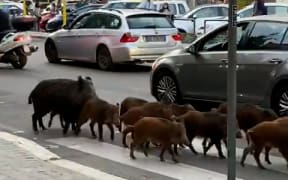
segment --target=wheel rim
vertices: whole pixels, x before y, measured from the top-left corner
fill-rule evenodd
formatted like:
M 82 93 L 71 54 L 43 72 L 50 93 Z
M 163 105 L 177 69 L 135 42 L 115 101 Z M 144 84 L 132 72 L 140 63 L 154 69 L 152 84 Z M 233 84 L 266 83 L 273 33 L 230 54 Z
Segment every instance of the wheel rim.
M 108 60 L 106 56 L 102 54 L 98 56 L 98 63 L 100 67 L 100 68 L 105 69 L 107 68 L 108 64 Z
M 280 116 L 287 115 L 288 113 L 288 93 L 287 91 L 283 93 L 280 98 L 279 103 L 279 114 Z
M 157 86 L 156 87 L 157 96 L 159 99 L 160 100 L 164 99 L 164 98 L 170 102 L 175 102 L 177 97 L 177 90 L 175 81 L 169 76 L 163 76 L 158 82 Z

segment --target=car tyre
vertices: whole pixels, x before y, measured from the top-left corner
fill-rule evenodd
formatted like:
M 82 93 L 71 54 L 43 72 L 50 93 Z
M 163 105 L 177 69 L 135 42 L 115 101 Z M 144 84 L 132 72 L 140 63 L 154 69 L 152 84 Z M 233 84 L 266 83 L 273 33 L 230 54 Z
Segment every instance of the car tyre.
M 22 69 L 27 63 L 27 56 L 23 54 L 18 54 L 18 61 L 11 61 L 12 66 L 16 69 Z
M 48 40 L 45 44 L 45 54 L 47 58 L 50 63 L 58 63 L 62 60 L 59 58 L 58 57 L 58 53 L 55 45 L 52 40 Z
M 102 70 L 109 71 L 107 70 L 112 70 L 114 66 L 113 64 L 111 55 L 107 47 L 105 46 L 100 46 L 97 52 L 97 63 L 98 67 Z
M 182 102 L 182 100 L 178 84 L 175 77 L 172 73 L 165 71 L 160 71 L 155 77 L 155 79 L 153 83 L 153 93 L 155 97 L 158 101 L 163 101 L 171 103 L 176 103 L 181 104 Z
M 286 85 L 282 85 L 284 86 L 281 86 L 274 91 L 272 95 L 271 106 L 274 111 L 280 116 L 287 116 L 288 114 L 288 108 L 284 108 L 287 107 L 288 107 L 288 86 Z

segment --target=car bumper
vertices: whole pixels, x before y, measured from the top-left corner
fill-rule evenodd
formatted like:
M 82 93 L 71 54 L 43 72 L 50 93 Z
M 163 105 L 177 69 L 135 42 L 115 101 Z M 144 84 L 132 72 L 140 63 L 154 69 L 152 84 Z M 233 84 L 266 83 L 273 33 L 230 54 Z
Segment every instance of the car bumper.
M 148 48 L 128 47 L 123 47 L 115 49 L 113 49 L 112 54 L 113 62 L 116 63 L 123 63 L 128 62 L 126 63 L 133 62 L 154 62 L 156 59 L 164 54 L 165 54 L 176 49 L 183 48 L 183 45 L 180 43 L 172 47 L 158 48 Z

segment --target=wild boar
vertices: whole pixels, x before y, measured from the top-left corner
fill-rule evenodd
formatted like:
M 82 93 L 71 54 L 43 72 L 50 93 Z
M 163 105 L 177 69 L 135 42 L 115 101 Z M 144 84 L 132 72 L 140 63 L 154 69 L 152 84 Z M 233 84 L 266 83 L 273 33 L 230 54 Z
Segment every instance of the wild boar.
M 114 140 L 114 132 L 113 123 L 118 129 L 120 125 L 119 116 L 119 104 L 114 105 L 107 102 L 97 97 L 93 98 L 89 99 L 84 105 L 82 109 L 78 120 L 76 134 L 78 135 L 80 131 L 81 126 L 85 123 L 90 119 L 91 119 L 90 124 L 90 128 L 92 136 L 96 138 L 97 137 L 94 130 L 94 126 L 97 121 L 98 124 L 99 141 L 103 141 L 103 124 L 106 124 L 109 129 L 111 134 L 110 136 L 111 140 Z
M 143 117 L 133 125 L 128 125 L 123 132 L 123 136 L 131 132 L 135 135 L 130 145 L 130 157 L 133 159 L 137 159 L 134 155 L 134 147 L 142 145 L 148 141 L 157 142 L 161 144 L 160 160 L 164 162 L 164 153 L 167 149 L 171 155 L 174 162 L 176 163 L 179 161 L 175 157 L 171 147 L 172 144 L 187 144 L 189 143 L 186 135 L 186 131 L 183 123 L 178 123 L 178 122 L 156 117 Z M 147 149 L 145 145 L 143 150 L 146 157 L 148 156 Z
M 251 128 L 247 131 L 247 135 L 249 139 L 251 142 L 248 147 L 247 147 L 243 150 L 243 154 L 240 162 L 243 167 L 244 163 L 248 154 L 249 153 L 253 152 L 253 154 L 259 168 L 264 169 L 266 169 L 265 168 L 260 161 L 259 157 L 264 147 L 267 148 L 271 149 L 273 147 L 278 148 L 279 151 L 285 159 L 287 163 L 287 168 L 288 166 L 288 143 L 287 145 L 288 139 L 288 118 L 286 117 L 284 118 L 280 118 L 274 121 L 268 121 L 262 122 Z M 266 150 L 265 155 L 265 159 L 268 163 L 269 159 L 269 152 L 268 154 Z
M 277 114 L 272 110 L 268 108 L 263 108 L 257 105 L 249 104 L 250 103 L 240 104 L 240 102 L 237 106 L 237 108 L 236 117 L 238 121 L 238 125 L 240 129 L 244 131 L 246 135 L 247 130 L 264 121 L 272 121 L 278 118 Z M 227 103 L 223 103 L 218 107 L 217 112 L 225 113 L 226 115 L 227 111 Z M 246 136 L 247 142 L 249 145 L 249 138 L 248 140 Z
M 141 106 L 149 102 L 146 100 L 135 97 L 128 97 L 126 98 L 121 102 L 120 111 L 120 116 L 127 112 L 127 111 L 133 107 L 136 107 Z
M 159 117 L 168 119 L 172 117 L 173 115 L 173 114 L 170 107 L 167 105 L 157 102 L 151 102 L 144 104 L 145 105 L 139 107 L 135 107 L 130 109 L 120 117 L 120 124 L 122 124 L 122 122 L 126 125 L 124 126 L 130 125 L 134 125 L 137 121 L 143 117 Z M 126 140 L 126 136 L 122 144 L 126 147 L 127 147 Z
M 65 121 L 65 126 L 63 130 L 63 134 L 66 134 L 68 129 L 69 129 L 70 123 L 74 123 L 78 118 L 81 110 L 84 104 L 89 98 L 97 96 L 95 92 L 94 86 L 92 81 L 90 77 L 84 77 L 79 76 L 78 80 L 66 79 L 52 79 L 44 80 L 37 84 L 30 94 L 28 99 L 28 103 L 31 104 L 33 103 L 34 111 L 32 118 L 33 129 L 35 133 L 38 133 L 37 122 L 38 121 L 43 130 L 45 128 L 42 121 L 42 117 L 51 111 L 59 113 Z
M 207 155 L 206 154 L 211 147 L 215 144 L 216 147 L 218 151 L 219 158 L 225 158 L 222 151 L 221 144 L 221 139 L 222 141 L 223 139 L 226 144 L 227 130 L 227 117 L 225 114 L 216 112 L 206 112 L 194 111 L 190 111 L 180 116 L 173 118 L 177 121 L 180 122 L 184 122 L 188 139 L 189 141 L 189 147 L 192 152 L 196 154 L 198 154 L 196 150 L 194 148 L 192 144 L 192 141 L 196 136 L 205 138 L 211 140 L 207 148 L 204 144 L 203 145 L 204 155 Z

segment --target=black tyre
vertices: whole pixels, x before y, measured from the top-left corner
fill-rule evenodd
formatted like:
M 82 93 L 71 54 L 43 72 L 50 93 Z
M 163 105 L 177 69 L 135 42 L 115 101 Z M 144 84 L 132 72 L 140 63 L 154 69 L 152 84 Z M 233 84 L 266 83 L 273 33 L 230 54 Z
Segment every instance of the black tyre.
M 12 61 L 11 62 L 12 66 L 16 69 L 22 69 L 27 63 L 27 56 L 23 54 L 18 54 L 18 60 Z
M 102 70 L 112 70 L 114 66 L 112 60 L 111 55 L 107 47 L 103 46 L 100 46 L 97 52 L 97 63 L 98 67 Z
M 271 106 L 274 111 L 280 116 L 287 116 L 288 114 L 288 87 L 287 85 L 283 85 L 278 88 L 273 92 L 271 102 L 272 103 Z
M 163 101 L 173 103 L 171 102 L 180 104 L 182 101 L 182 100 L 179 89 L 176 79 L 172 73 L 165 71 L 161 72 L 158 72 L 153 83 L 153 93 L 155 97 L 158 101 Z
M 47 58 L 50 63 L 58 63 L 62 60 L 59 58 L 58 57 L 58 53 L 55 45 L 52 40 L 48 40 L 45 44 L 45 54 Z

